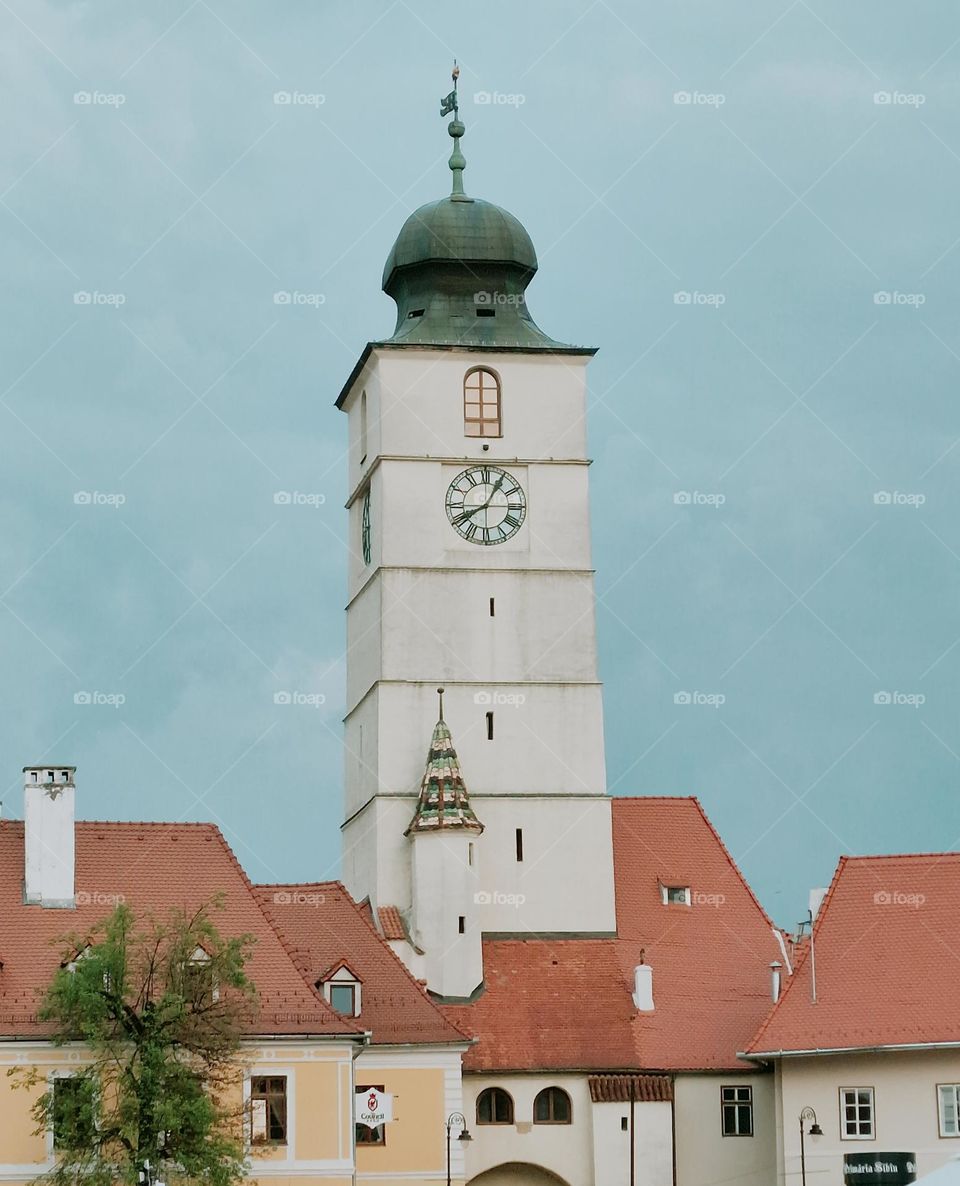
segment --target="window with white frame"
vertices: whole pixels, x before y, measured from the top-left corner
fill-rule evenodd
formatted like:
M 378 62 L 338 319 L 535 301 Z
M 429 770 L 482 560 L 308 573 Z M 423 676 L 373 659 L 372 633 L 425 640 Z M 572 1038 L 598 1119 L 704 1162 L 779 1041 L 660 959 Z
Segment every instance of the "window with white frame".
M 721 1086 L 722 1135 L 726 1137 L 731 1136 L 753 1136 L 753 1103 L 752 1086 L 747 1085 Z
M 334 1010 L 344 1016 L 355 1017 L 361 1014 L 361 983 L 359 977 L 345 964 L 341 964 L 335 971 L 321 980 L 318 985 L 322 990 L 324 997 Z
M 875 1122 L 874 1089 L 870 1087 L 840 1088 L 840 1126 L 841 1138 L 847 1140 L 871 1140 L 875 1138 Z
M 938 1088 L 939 1132 L 940 1137 L 960 1137 L 960 1084 L 939 1084 Z
M 660 884 L 661 894 L 663 904 L 668 905 L 674 904 L 691 905 L 691 894 L 690 887 L 686 886 L 672 885 L 666 885 Z

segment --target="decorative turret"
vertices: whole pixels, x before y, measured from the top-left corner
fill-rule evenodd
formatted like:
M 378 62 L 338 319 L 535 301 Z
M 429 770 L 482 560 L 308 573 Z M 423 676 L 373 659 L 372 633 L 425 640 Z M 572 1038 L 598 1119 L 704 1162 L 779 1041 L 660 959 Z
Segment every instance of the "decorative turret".
M 478 834 L 484 830 L 472 809 L 449 728 L 443 717 L 443 688 L 437 688 L 440 704 L 438 720 L 434 729 L 416 810 L 405 835 L 416 833 L 452 829 L 470 830 Z
M 451 195 L 418 208 L 405 222 L 388 257 L 383 274 L 383 288 L 397 303 L 397 325 L 389 344 L 482 346 L 551 351 L 573 349 L 544 335 L 532 319 L 525 303 L 525 290 L 539 267 L 534 247 L 523 225 L 505 209 L 465 194 L 463 176 L 466 163 L 460 144 L 466 128 L 459 118 L 457 83 L 460 68 L 453 66 L 454 89 L 441 101 L 441 116 L 454 113 L 447 129 L 455 144 L 448 164 L 452 173 Z
M 482 981 L 481 932 L 477 915 L 478 893 L 478 858 L 476 841 L 483 829 L 471 806 L 450 731 L 443 717 L 443 688 L 437 689 L 440 700 L 439 718 L 434 729 L 415 814 L 405 834 L 412 846 L 412 933 L 416 947 L 422 951 L 428 989 L 441 998 L 456 999 L 468 998 Z

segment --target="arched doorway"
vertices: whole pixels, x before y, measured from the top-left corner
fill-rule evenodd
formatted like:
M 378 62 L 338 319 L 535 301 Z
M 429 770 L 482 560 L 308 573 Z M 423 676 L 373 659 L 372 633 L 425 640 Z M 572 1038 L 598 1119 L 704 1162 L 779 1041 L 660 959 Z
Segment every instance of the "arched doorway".
M 511 1162 L 485 1171 L 470 1180 L 467 1186 L 568 1186 L 564 1179 L 541 1167 L 525 1163 Z

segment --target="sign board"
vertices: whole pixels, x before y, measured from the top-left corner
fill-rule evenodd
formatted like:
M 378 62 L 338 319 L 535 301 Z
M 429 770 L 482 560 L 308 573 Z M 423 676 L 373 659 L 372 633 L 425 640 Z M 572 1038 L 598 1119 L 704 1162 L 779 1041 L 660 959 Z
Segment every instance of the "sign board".
M 905 1186 L 916 1181 L 917 1176 L 916 1153 L 888 1152 L 879 1153 L 870 1152 L 866 1153 L 849 1153 L 844 1156 L 843 1169 L 844 1186 Z
M 363 1124 L 373 1129 L 393 1120 L 393 1095 L 371 1088 L 355 1094 L 355 1123 Z

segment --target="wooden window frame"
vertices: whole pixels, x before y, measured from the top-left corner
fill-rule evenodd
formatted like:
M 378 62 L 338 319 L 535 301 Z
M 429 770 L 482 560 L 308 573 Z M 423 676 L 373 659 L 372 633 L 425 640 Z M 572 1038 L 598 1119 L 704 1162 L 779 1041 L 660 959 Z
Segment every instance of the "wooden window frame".
M 557 1086 L 551 1086 L 542 1089 L 535 1097 L 533 1105 L 533 1123 L 543 1125 L 571 1125 L 573 1121 L 573 1111 L 572 1100 L 568 1092 Z M 554 1102 L 560 1094 L 565 1098 L 567 1105 L 567 1119 L 556 1119 L 553 1115 L 555 1111 Z M 537 1103 L 543 1095 L 547 1097 L 550 1116 L 548 1119 L 537 1119 Z
M 464 437 L 488 439 L 502 437 L 502 387 L 499 375 L 489 367 L 477 366 L 469 369 L 464 376 L 463 393 Z M 476 375 L 476 384 L 471 384 L 471 380 Z M 488 413 L 492 407 L 493 415 Z
M 515 1107 L 513 1097 L 505 1088 L 492 1086 L 482 1090 L 477 1097 L 475 1108 L 476 1122 L 478 1126 L 512 1126 L 515 1122 Z M 509 1114 L 508 1119 L 504 1120 L 497 1119 L 496 1100 L 498 1096 L 507 1101 Z M 491 1096 L 491 1120 L 483 1120 L 480 1116 L 480 1109 L 481 1103 L 487 1096 Z
M 753 1089 L 752 1085 L 736 1084 L 723 1084 L 720 1090 L 721 1124 L 721 1135 L 725 1138 L 753 1137 L 755 1132 L 754 1123 L 754 1110 Z M 749 1131 L 741 1131 L 739 1109 L 744 1107 L 748 1108 L 749 1122 Z M 726 1119 L 728 1109 L 732 1111 L 734 1119 L 734 1131 L 727 1132 Z M 735 1093 L 733 1097 L 725 1100 L 725 1092 L 731 1092 Z M 739 1093 L 746 1092 L 745 1097 L 741 1098 Z
M 286 1074 L 258 1074 L 250 1076 L 250 1084 L 249 1103 L 251 1111 L 249 1129 L 249 1143 L 252 1148 L 258 1148 L 287 1145 L 290 1131 L 288 1107 L 289 1099 L 288 1078 Z M 266 1101 L 267 1123 L 267 1137 L 262 1140 L 255 1140 L 253 1132 L 253 1104 L 256 1099 Z M 270 1103 L 272 1099 L 282 1100 L 281 1119 L 283 1133 L 282 1137 L 270 1137 Z M 270 1086 L 277 1081 L 282 1081 L 282 1090 Z
M 877 1139 L 876 1093 L 873 1086 L 864 1085 L 860 1086 L 841 1086 L 838 1090 L 840 1128 L 840 1139 L 846 1141 L 873 1141 Z M 870 1134 L 850 1133 L 847 1130 L 846 1112 L 847 1104 L 845 1100 L 845 1093 L 852 1093 L 856 1095 L 861 1092 L 868 1092 L 870 1097 Z M 855 1099 L 854 1104 L 858 1111 L 857 1127 L 861 1123 L 859 1119 L 859 1110 L 862 1105 Z
M 381 1148 L 386 1146 L 386 1125 L 382 1124 L 373 1129 L 364 1124 L 355 1123 L 355 1144 L 364 1148 L 377 1147 Z M 385 1093 L 385 1084 L 359 1084 L 355 1085 L 355 1093 L 373 1090 Z

